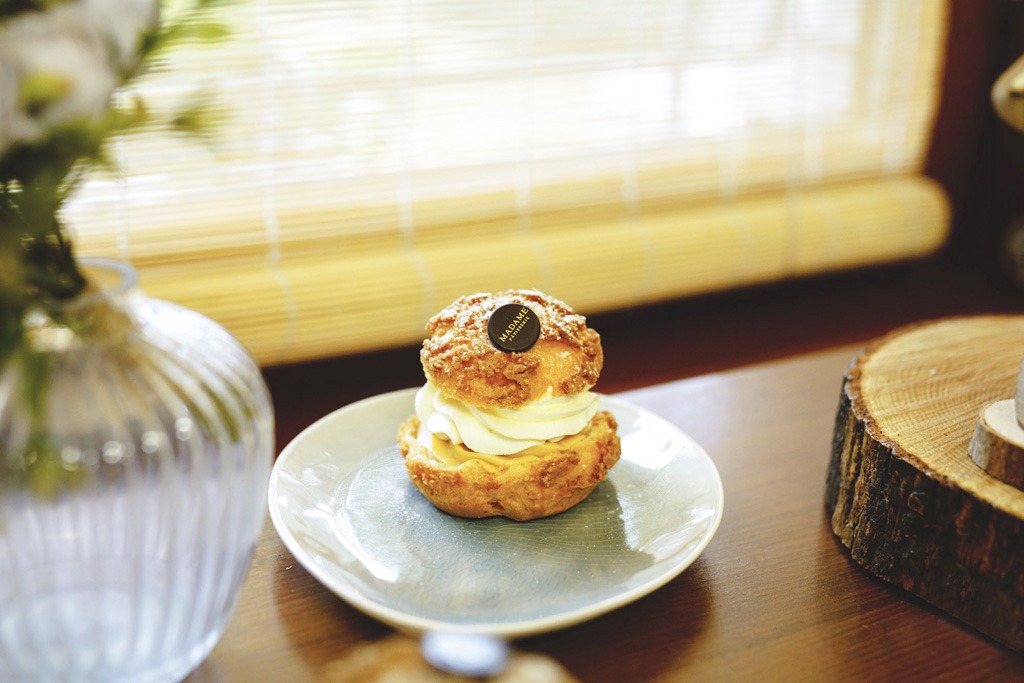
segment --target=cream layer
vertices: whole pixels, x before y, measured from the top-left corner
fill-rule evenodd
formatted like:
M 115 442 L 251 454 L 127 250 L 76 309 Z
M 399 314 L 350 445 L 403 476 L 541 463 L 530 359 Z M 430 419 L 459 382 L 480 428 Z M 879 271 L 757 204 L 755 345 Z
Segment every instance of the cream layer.
M 419 437 L 429 448 L 433 436 L 463 446 L 479 454 L 509 456 L 546 442 L 555 441 L 580 432 L 597 413 L 599 396 L 587 390 L 570 396 L 553 396 L 550 389 L 543 396 L 516 409 L 494 408 L 483 408 L 443 396 L 429 380 L 416 394 L 415 411 L 422 425 Z

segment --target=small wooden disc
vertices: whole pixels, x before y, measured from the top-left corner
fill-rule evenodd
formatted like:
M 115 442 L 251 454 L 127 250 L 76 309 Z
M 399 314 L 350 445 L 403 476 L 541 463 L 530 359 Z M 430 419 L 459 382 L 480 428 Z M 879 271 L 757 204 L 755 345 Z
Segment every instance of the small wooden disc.
M 826 505 L 832 516 L 832 529 L 854 560 L 879 577 L 900 586 L 1018 651 L 1024 651 L 1024 492 L 990 475 L 973 461 L 967 450 L 983 407 L 1013 397 L 1024 344 L 1024 316 L 983 316 L 945 320 L 899 329 L 877 341 L 853 362 L 845 377 L 838 410 L 826 490 Z
M 1019 372 L 1017 377 L 1017 381 L 1015 393 L 1015 412 L 1018 423 L 1024 428 L 1024 360 L 1022 360 Z
M 969 445 L 969 453 L 974 462 L 992 476 L 1020 489 L 1024 488 L 1024 430 L 1017 421 L 1016 400 L 1008 399 L 990 404 L 982 410 L 972 439 Z

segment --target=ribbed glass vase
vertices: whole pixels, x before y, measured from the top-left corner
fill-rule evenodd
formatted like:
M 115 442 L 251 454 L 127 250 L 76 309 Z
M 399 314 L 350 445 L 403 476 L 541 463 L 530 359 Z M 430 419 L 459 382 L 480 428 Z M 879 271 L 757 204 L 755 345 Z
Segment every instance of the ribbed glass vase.
M 208 655 L 223 631 L 236 602 L 264 518 L 266 486 L 273 454 L 273 414 L 267 390 L 256 363 L 220 325 L 192 311 L 147 296 L 137 287 L 134 269 L 117 261 L 82 261 L 99 286 L 49 314 L 33 318 L 24 348 L 0 367 L 0 681 L 132 681 L 180 681 Z

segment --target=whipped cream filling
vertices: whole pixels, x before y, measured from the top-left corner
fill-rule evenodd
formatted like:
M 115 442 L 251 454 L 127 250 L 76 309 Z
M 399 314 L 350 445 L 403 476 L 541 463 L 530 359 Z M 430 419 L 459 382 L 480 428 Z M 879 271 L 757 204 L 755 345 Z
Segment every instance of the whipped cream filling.
M 511 455 L 548 441 L 554 441 L 579 432 L 586 426 L 597 412 L 599 396 L 587 390 L 570 396 L 553 396 L 550 387 L 545 395 L 518 408 L 482 408 L 443 396 L 429 380 L 416 394 L 414 411 L 422 424 L 418 438 L 428 446 L 433 436 L 464 445 L 473 451 L 495 455 Z

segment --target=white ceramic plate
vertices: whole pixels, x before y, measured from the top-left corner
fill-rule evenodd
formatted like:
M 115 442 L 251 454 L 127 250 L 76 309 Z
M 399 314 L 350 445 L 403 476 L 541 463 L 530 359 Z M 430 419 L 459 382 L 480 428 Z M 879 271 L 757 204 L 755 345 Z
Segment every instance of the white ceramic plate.
M 298 435 L 279 455 L 271 476 L 268 496 L 271 519 L 285 545 L 300 563 L 330 590 L 367 614 L 405 631 L 442 630 L 512 636 L 535 634 L 578 623 L 643 597 L 678 575 L 696 559 L 715 534 L 723 514 L 723 490 L 717 470 L 703 449 L 669 422 L 616 398 L 601 396 L 601 407 L 615 414 L 622 443 L 622 457 L 602 484 L 582 503 L 559 515 L 523 523 L 497 518 L 467 521 L 436 510 L 409 481 L 395 439 L 399 423 L 413 413 L 414 388 L 362 400 L 325 416 Z

